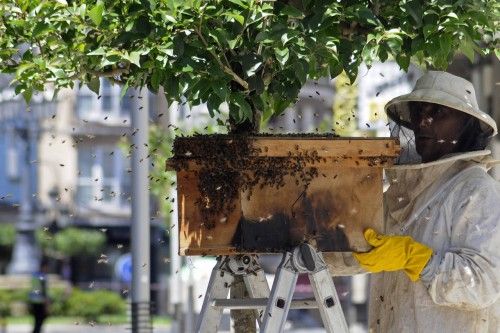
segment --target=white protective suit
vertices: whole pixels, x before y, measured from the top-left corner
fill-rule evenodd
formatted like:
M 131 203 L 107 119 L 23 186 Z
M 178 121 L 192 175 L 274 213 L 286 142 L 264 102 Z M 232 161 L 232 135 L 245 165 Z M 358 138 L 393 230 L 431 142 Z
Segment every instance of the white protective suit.
M 369 332 L 392 333 L 428 333 L 432 332 L 447 333 L 500 333 L 500 184 L 486 173 L 489 151 L 476 151 L 456 155 L 429 163 L 395 166 L 385 171 L 391 185 L 384 196 L 385 214 L 385 235 L 409 235 L 415 240 L 432 248 L 434 253 L 421 275 L 421 280 L 413 283 L 403 271 L 371 274 L 369 313 Z M 325 259 L 332 272 L 342 275 L 362 272 L 355 259 L 348 254 L 325 254 Z
M 454 333 L 459 332 L 496 333 L 500 331 L 500 184 L 486 173 L 487 165 L 484 161 L 488 151 L 476 151 L 445 158 L 429 163 L 394 167 L 386 171 L 391 186 L 385 194 L 385 234 L 409 235 L 415 240 L 432 248 L 434 253 L 421 275 L 421 280 L 414 284 L 402 271 L 373 274 L 370 291 L 370 332 L 427 332 Z
M 488 150 L 479 150 L 498 132 L 496 122 L 478 108 L 473 85 L 469 81 L 446 72 L 430 71 L 418 79 L 411 93 L 397 97 L 386 104 L 385 109 L 394 126 L 391 131 L 391 136 L 398 137 L 402 148 L 402 154 L 393 167 L 385 170 L 390 185 L 384 196 L 385 229 L 380 232 L 389 235 L 409 235 L 416 241 L 433 249 L 433 255 L 421 273 L 419 281 L 413 283 L 403 271 L 371 274 L 369 317 L 370 332 L 393 333 L 500 333 L 500 184 L 486 173 L 491 161 Z M 468 145 L 460 148 L 471 152 L 445 156 L 430 163 L 420 163 L 421 158 L 417 153 L 410 110 L 410 102 L 422 102 L 443 105 L 464 113 L 478 120 L 480 125 L 474 129 L 474 121 L 468 121 L 464 126 L 462 134 L 467 133 Z M 332 273 L 342 275 L 363 271 L 355 259 L 347 253 L 325 254 L 325 260 Z M 434 118 L 428 117 L 426 126 L 430 126 Z

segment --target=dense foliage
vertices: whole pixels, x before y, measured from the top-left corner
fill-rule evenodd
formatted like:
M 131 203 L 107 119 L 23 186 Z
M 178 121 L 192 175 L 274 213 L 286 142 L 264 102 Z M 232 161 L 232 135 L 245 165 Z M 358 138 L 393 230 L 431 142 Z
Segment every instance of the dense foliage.
M 81 317 L 87 320 L 98 321 L 99 317 L 103 315 L 125 315 L 127 305 L 125 300 L 116 292 L 106 290 L 86 291 L 75 289 L 69 294 L 63 289 L 49 289 L 50 305 L 50 316 L 68 316 Z M 25 289 L 12 290 L 0 289 L 0 318 L 4 318 L 12 315 L 11 310 L 13 303 L 23 303 L 28 306 L 28 298 L 29 290 Z
M 47 231 L 39 230 L 36 233 L 36 237 L 38 242 L 44 251 L 49 255 L 59 257 L 68 257 L 80 255 L 98 255 L 103 248 L 106 242 L 106 237 L 103 232 L 92 230 L 87 230 L 76 228 L 68 228 L 53 234 Z
M 13 224 L 0 224 L 0 247 L 10 247 L 14 244 L 16 232 Z
M 231 118 L 237 122 L 252 118 L 257 110 L 263 111 L 265 117 L 280 113 L 297 98 L 299 90 L 307 80 L 329 75 L 333 78 L 344 70 L 352 81 L 356 78 L 358 66 L 362 61 L 369 65 L 376 60 L 395 59 L 404 70 L 411 61 L 444 69 L 458 49 L 473 60 L 474 52 L 483 54 L 498 50 L 498 28 L 499 6 L 496 0 L 370 0 L 327 1 L 323 0 L 248 0 L 105 0 L 5 0 L 0 3 L 0 71 L 15 74 L 16 91 L 29 100 L 34 92 L 43 90 L 46 83 L 52 83 L 56 93 L 60 88 L 73 86 L 75 78 L 86 84 L 98 94 L 99 90 L 98 76 L 105 76 L 127 87 L 146 86 L 154 92 L 162 85 L 170 102 L 183 94 L 191 105 L 207 102 L 212 116 L 224 100 L 229 104 Z
M 117 314 L 124 315 L 126 310 L 126 302 L 116 293 L 104 290 L 90 291 L 86 291 L 74 290 L 70 297 L 66 301 L 67 310 L 66 314 L 72 316 L 84 317 L 87 320 L 97 321 L 99 317 L 104 314 Z

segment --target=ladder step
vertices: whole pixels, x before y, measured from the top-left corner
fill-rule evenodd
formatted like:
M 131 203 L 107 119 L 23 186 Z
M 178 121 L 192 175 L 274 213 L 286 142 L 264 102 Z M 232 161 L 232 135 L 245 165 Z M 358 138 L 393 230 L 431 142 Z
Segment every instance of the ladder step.
M 265 308 L 268 302 L 268 298 L 250 298 L 246 299 L 214 299 L 211 306 L 232 309 L 246 309 Z M 318 308 L 315 298 L 309 299 L 292 300 L 290 307 L 290 309 L 309 309 Z

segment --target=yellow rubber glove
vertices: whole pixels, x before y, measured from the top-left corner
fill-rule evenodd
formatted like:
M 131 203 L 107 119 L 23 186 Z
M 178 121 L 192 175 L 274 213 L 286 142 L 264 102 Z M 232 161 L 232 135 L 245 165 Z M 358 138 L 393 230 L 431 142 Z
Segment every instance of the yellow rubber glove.
M 358 260 L 361 266 L 369 272 L 376 273 L 383 271 L 391 271 L 404 270 L 411 280 L 415 282 L 420 279 L 420 274 L 429 260 L 433 252 L 432 249 L 414 240 L 409 236 L 390 236 L 378 234 L 372 229 L 368 229 L 364 231 L 364 236 L 368 243 L 374 247 L 371 251 L 364 253 L 353 253 L 354 257 Z

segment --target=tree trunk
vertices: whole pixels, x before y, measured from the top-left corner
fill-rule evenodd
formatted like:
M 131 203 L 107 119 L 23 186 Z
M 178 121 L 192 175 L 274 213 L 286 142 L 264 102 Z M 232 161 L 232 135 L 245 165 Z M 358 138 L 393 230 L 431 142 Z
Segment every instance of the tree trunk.
M 251 310 L 231 310 L 230 314 L 234 324 L 233 328 L 235 333 L 256 333 L 256 314 L 254 310 L 250 309 Z M 247 298 L 249 297 L 242 275 L 236 275 L 235 279 L 230 288 L 230 298 Z
M 260 123 L 262 114 L 261 111 L 257 110 L 253 104 L 249 101 L 248 101 L 252 109 L 253 118 L 251 121 L 247 120 L 241 123 L 236 123 L 232 117 L 229 117 L 229 133 L 234 134 L 245 134 L 249 135 L 258 133 L 260 128 Z
M 251 310 L 231 310 L 230 315 L 233 321 L 233 327 L 234 333 L 256 333 L 256 314 L 254 310 L 250 309 Z M 261 112 L 257 110 L 251 101 L 247 100 L 252 108 L 253 120 L 247 120 L 241 123 L 236 123 L 230 116 L 229 121 L 230 126 L 229 130 L 231 134 L 244 134 L 248 135 L 255 134 L 259 132 L 261 116 Z M 250 298 L 249 297 L 242 275 L 235 275 L 235 279 L 230 288 L 230 297 L 233 298 Z

